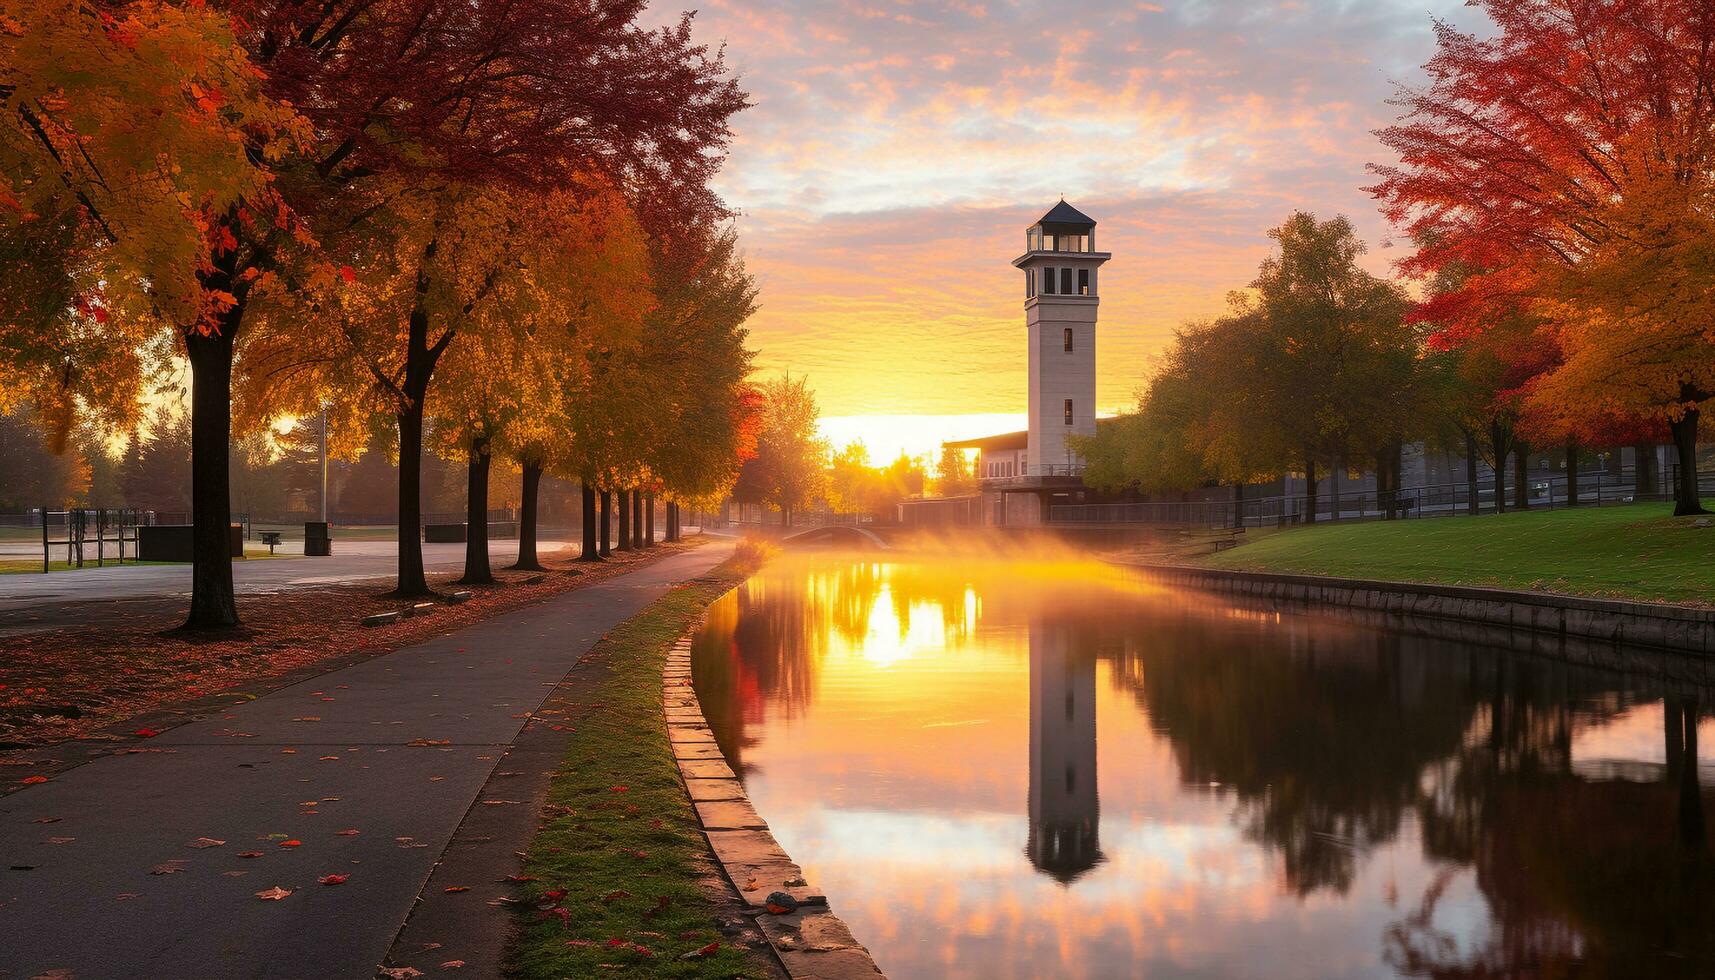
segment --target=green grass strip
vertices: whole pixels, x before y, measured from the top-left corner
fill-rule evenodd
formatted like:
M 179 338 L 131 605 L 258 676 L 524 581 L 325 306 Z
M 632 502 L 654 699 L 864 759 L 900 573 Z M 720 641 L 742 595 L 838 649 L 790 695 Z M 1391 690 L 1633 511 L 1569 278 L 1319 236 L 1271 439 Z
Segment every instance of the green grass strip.
M 689 628 L 703 609 L 761 565 L 759 556 L 742 552 L 706 576 L 677 588 L 608 634 L 593 652 L 600 660 L 583 667 L 603 672 L 551 786 L 547 820 L 527 850 L 526 874 L 539 879 L 528 884 L 521 932 L 510 957 L 510 973 L 527 978 L 589 977 L 629 971 L 657 977 L 730 978 L 755 974 L 744 951 L 729 944 L 716 928 L 714 907 L 700 883 L 715 866 L 679 777 L 662 715 L 662 672 L 667 649 Z M 686 961 L 681 956 L 719 942 L 718 951 Z
M 1587 596 L 1706 605 L 1715 603 L 1715 527 L 1696 528 L 1693 517 L 1671 517 L 1671 505 L 1651 504 L 1527 511 L 1504 514 L 1317 525 L 1273 532 L 1247 531 L 1241 546 L 1199 560 L 1207 567 L 1544 591 Z

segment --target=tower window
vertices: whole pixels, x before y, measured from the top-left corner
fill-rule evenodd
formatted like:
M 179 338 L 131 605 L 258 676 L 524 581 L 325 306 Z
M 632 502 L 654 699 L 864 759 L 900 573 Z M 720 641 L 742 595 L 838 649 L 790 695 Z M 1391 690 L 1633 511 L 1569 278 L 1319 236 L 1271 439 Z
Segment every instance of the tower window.
M 1033 274 L 1027 270 L 1025 274 L 1026 280 L 1026 297 L 1029 298 L 1035 296 L 1035 279 Z
M 1051 295 L 1055 293 L 1055 282 L 1054 269 L 1045 267 L 1043 279 L 1043 293 L 1046 295 Z
M 1073 291 L 1072 280 L 1072 269 L 1063 267 L 1060 271 L 1060 277 L 1061 293 L 1071 295 Z
M 1074 348 L 1073 333 L 1072 328 L 1063 328 L 1063 348 L 1065 352 L 1073 352 Z
M 1066 399 L 1064 402 L 1064 424 L 1070 426 L 1074 424 L 1074 412 L 1072 399 Z
M 1090 295 L 1090 269 L 1078 269 L 1078 295 L 1086 296 Z

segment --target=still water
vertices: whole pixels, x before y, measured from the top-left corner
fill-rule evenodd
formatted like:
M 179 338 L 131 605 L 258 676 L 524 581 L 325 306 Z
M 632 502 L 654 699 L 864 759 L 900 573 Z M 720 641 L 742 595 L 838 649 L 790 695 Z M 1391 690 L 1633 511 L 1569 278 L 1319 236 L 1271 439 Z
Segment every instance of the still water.
M 1715 900 L 1707 830 L 1715 768 L 1700 763 L 1697 689 L 1473 646 L 1155 586 L 1132 574 L 1095 563 L 807 558 L 782 559 L 717 604 L 694 645 L 694 683 L 721 746 L 775 835 L 891 977 L 1272 977 L 1715 976 Z

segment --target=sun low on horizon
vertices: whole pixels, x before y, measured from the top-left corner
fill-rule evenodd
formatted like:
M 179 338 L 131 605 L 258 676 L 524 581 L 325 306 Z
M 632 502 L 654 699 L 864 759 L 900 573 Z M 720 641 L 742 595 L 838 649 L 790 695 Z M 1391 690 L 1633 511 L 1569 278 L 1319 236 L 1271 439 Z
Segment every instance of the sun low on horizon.
M 711 0 L 696 11 L 698 35 L 721 44 L 756 103 L 736 121 L 734 149 L 717 187 L 732 207 L 760 296 L 750 335 L 759 376 L 804 375 L 818 395 L 824 434 L 836 448 L 861 438 L 873 459 L 930 453 L 943 441 L 1023 428 L 1026 393 L 1023 297 L 1011 260 L 1024 250 L 1024 230 L 1063 197 L 1097 222 L 1107 263 L 1098 344 L 1097 411 L 1107 415 L 1130 408 L 1174 328 L 1219 314 L 1229 291 L 1245 286 L 1268 251 L 1267 232 L 1296 208 L 1351 217 L 1370 249 L 1364 264 L 1385 272 L 1399 253 L 1364 186 L 1367 164 L 1387 159 L 1371 131 L 1392 121 L 1394 83 L 1419 81 L 1437 17 L 1470 29 L 1481 20 L 1456 0 L 1356 4 L 1326 0 L 1055 4 Z M 669 3 L 655 7 L 658 18 L 678 15 Z

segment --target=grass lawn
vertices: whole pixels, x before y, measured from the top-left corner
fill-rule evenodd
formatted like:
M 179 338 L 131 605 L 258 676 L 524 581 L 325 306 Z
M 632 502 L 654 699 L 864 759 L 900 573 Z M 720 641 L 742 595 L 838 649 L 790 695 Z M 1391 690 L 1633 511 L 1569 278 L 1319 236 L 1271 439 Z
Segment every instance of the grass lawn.
M 1715 528 L 1693 528 L 1691 517 L 1672 518 L 1670 504 L 1639 504 L 1626 506 L 1528 511 L 1499 515 L 1326 525 L 1259 533 L 1248 530 L 1241 546 L 1196 560 L 1207 567 L 1536 590 L 1580 595 L 1703 605 L 1715 604 Z
M 595 977 L 616 969 L 662 977 L 725 978 L 760 975 L 744 951 L 728 943 L 715 926 L 715 904 L 702 883 L 713 860 L 678 775 L 662 712 L 662 670 L 666 651 L 710 602 L 738 583 L 762 562 L 758 556 L 743 548 L 737 556 L 708 575 L 673 591 L 616 629 L 591 651 L 585 669 L 605 672 L 556 774 L 545 811 L 549 816 L 528 849 L 524 872 L 538 880 L 529 883 L 521 932 L 510 953 L 510 975 L 532 978 Z M 708 953 L 687 960 L 680 957 L 706 948 Z

